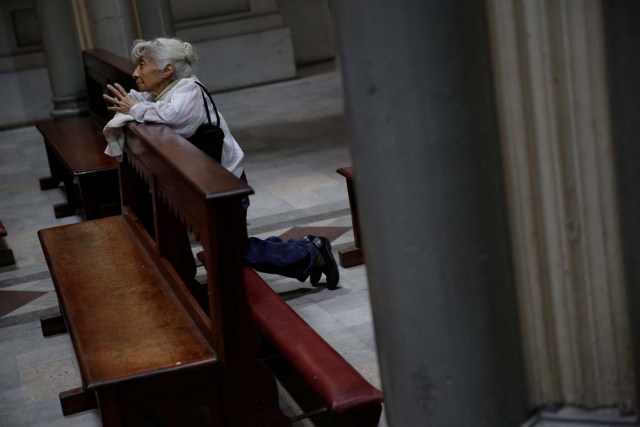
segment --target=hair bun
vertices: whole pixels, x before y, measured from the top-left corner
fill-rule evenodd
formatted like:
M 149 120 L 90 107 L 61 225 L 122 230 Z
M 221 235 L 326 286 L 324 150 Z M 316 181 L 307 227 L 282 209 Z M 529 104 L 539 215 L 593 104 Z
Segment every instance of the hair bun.
M 188 42 L 183 42 L 183 46 L 185 58 L 186 62 L 190 64 L 191 65 L 195 63 L 196 62 L 196 58 L 194 50 L 192 45 Z

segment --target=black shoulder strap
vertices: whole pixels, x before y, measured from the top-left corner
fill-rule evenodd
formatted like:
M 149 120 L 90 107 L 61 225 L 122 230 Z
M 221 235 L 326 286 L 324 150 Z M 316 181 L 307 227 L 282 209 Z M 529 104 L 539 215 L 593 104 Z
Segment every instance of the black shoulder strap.
M 205 109 L 207 116 L 208 122 L 211 126 L 211 121 L 209 112 L 205 97 L 205 92 L 209 99 L 214 109 L 214 111 L 216 115 L 216 122 L 218 127 L 220 127 L 220 119 L 217 108 L 210 94 L 204 85 L 203 85 L 197 81 L 194 82 L 201 88 L 203 101 L 204 103 Z

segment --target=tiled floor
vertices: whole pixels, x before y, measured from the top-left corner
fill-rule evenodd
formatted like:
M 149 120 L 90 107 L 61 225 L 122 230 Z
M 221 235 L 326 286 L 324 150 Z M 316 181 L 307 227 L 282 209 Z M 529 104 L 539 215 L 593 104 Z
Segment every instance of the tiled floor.
M 246 153 L 245 169 L 256 194 L 252 197 L 248 217 L 250 234 L 260 237 L 305 231 L 293 227 L 328 227 L 323 230 L 333 237 L 334 252 L 353 242 L 346 187 L 343 177 L 335 172 L 337 168 L 350 164 L 347 133 L 343 113 L 341 84 L 338 73 L 330 72 L 310 75 L 296 80 L 216 95 L 216 102 Z M 39 190 L 38 178 L 49 175 L 42 139 L 34 127 L 0 131 L 0 218 L 10 233 L 4 241 L 14 252 L 17 265 L 0 269 L 0 427 L 45 426 L 100 426 L 96 410 L 65 417 L 61 414 L 57 392 L 80 386 L 80 380 L 76 363 L 68 336 L 42 337 L 38 320 L 41 315 L 55 309 L 57 302 L 36 234 L 38 229 L 80 221 L 79 215 L 58 220 L 53 217 L 52 205 L 64 200 L 60 189 L 44 191 Z M 341 269 L 340 289 L 332 291 L 278 276 L 264 275 L 272 287 L 313 327 L 373 384 L 380 387 L 365 266 Z M 587 413 L 576 410 L 581 419 L 601 420 L 597 425 L 635 425 L 635 418 L 622 418 L 612 413 Z M 530 420 L 527 426 L 573 426 L 590 424 L 583 421 L 557 420 L 542 417 Z M 301 421 L 296 426 L 308 426 L 309 422 Z M 380 426 L 388 426 L 383 416 Z

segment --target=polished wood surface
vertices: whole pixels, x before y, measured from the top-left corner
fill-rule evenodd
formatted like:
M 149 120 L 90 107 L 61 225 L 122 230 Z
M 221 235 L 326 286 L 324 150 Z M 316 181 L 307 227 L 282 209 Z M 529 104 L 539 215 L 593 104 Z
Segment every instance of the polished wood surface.
M 123 216 L 112 217 L 43 230 L 39 234 L 48 264 L 73 342 L 85 388 L 90 390 L 152 374 L 150 367 L 158 371 L 181 370 L 217 363 L 216 354 L 201 334 L 142 245 Z
M 73 117 L 37 123 L 37 128 L 47 140 L 47 145 L 51 147 L 56 157 L 71 174 L 78 175 L 106 169 L 118 169 L 117 160 L 104 154 L 106 142 L 102 132 L 103 126 L 87 117 Z

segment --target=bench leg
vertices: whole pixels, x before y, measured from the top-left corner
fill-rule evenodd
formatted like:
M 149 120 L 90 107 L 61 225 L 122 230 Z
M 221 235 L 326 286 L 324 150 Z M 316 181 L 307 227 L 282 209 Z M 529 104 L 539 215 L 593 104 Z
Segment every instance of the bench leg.
M 73 177 L 69 170 L 66 168 L 61 160 L 51 147 L 49 141 L 45 138 L 45 145 L 51 176 L 40 179 L 40 188 L 44 190 L 57 188 L 62 181 L 68 202 L 54 205 L 54 214 L 56 218 L 60 218 L 72 215 L 81 207 L 81 201 L 77 192 Z
M 63 177 L 66 173 L 62 165 L 56 155 L 51 149 L 46 139 L 45 140 L 45 145 L 51 176 L 49 177 L 40 178 L 39 181 L 40 189 L 45 190 L 57 188 L 62 181 L 63 181 Z
M 57 218 L 61 218 L 73 215 L 81 208 L 81 202 L 76 185 L 70 175 L 69 177 L 64 179 L 64 187 L 66 195 L 67 201 L 66 203 L 61 203 L 54 205 L 54 216 Z
M 125 421 L 128 418 L 125 410 L 123 414 L 123 409 L 116 392 L 102 391 L 97 393 L 97 397 L 102 425 L 103 427 L 120 426 L 125 425 Z
M 344 268 L 346 268 L 361 265 L 364 263 L 364 254 L 362 248 L 356 247 L 356 246 L 345 249 L 338 252 L 340 265 Z
M 347 414 L 337 415 L 333 415 L 332 419 L 335 427 L 378 427 L 382 409 L 381 405 L 375 405 L 377 406 L 372 406 L 356 411 L 352 411 Z
M 62 411 L 65 416 L 88 410 L 97 408 L 98 406 L 97 401 L 93 392 L 88 392 L 81 387 L 59 393 L 59 399 L 62 407 Z
M 84 174 L 78 176 L 78 181 L 84 216 L 86 220 L 96 219 L 113 215 L 118 215 L 121 213 L 118 174 L 118 170 L 114 169 Z
M 51 189 L 56 188 L 58 187 L 61 181 L 62 180 L 51 177 L 44 177 L 39 179 L 39 185 L 41 190 L 47 190 Z
M 73 215 L 78 211 L 77 207 L 73 206 L 72 206 L 68 203 L 62 203 L 54 205 L 54 214 L 55 218 L 62 218 L 67 217 Z
M 0 267 L 3 267 L 15 264 L 15 260 L 13 252 L 11 249 L 8 249 L 0 248 Z
M 352 267 L 363 264 L 365 262 L 364 255 L 361 244 L 359 217 L 356 194 L 353 179 L 350 173 L 345 175 L 348 193 L 352 224 L 354 236 L 354 246 L 345 250 L 339 251 L 339 255 L 340 265 L 344 268 Z
M 45 337 L 57 334 L 66 333 L 68 332 L 63 316 L 58 312 L 56 313 L 49 314 L 41 317 L 40 320 L 43 336 Z

